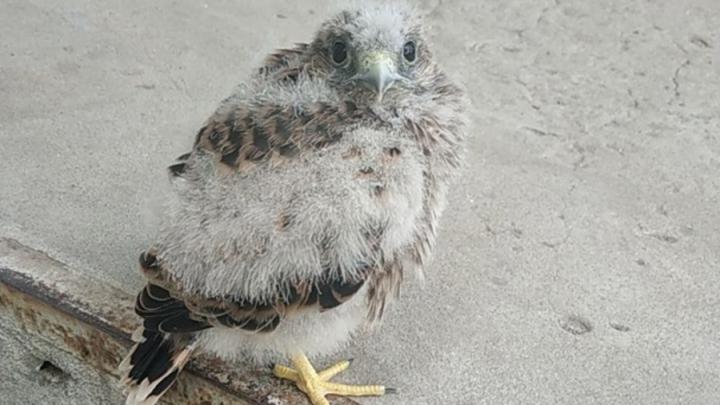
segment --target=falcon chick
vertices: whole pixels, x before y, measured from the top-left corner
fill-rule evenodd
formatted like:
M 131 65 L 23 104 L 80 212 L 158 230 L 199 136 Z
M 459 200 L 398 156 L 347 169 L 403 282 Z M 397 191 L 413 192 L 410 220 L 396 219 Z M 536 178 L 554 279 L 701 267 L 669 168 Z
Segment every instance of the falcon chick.
M 350 365 L 345 361 L 318 373 L 307 359 L 335 352 L 366 322 L 380 319 L 388 299 L 397 293 L 405 271 L 423 269 L 433 247 L 439 218 L 450 181 L 461 164 L 464 145 L 464 95 L 435 64 L 418 19 L 409 11 L 393 5 L 342 12 L 324 23 L 311 43 L 270 55 L 262 68 L 219 107 L 197 134 L 192 151 L 169 168 L 178 195 L 154 245 L 140 256 L 140 267 L 148 282 L 136 301 L 136 311 L 144 320 L 134 337 L 136 345 L 121 365 L 128 390 L 127 404 L 153 404 L 169 389 L 194 351 L 205 351 L 227 359 L 250 359 L 259 362 L 280 362 L 289 359 L 293 368 L 275 365 L 276 376 L 294 381 L 315 405 L 328 404 L 325 395 L 382 395 L 390 390 L 380 386 L 347 386 L 328 381 Z

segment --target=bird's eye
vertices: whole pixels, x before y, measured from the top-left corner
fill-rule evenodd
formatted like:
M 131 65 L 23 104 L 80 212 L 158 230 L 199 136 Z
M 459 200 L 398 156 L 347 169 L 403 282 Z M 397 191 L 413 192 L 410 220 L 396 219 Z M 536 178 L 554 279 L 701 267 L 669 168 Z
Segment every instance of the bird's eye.
M 406 61 L 411 63 L 415 61 L 416 57 L 416 45 L 414 41 L 409 41 L 404 44 L 403 49 L 403 56 Z
M 348 56 L 347 47 L 345 43 L 340 41 L 336 41 L 332 46 L 331 50 L 331 54 L 332 60 L 337 66 L 345 62 Z

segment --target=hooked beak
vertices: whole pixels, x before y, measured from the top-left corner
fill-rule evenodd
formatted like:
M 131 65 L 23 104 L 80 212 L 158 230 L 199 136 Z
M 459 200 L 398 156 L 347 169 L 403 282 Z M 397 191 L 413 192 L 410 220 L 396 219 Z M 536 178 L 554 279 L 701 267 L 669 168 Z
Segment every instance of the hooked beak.
M 381 52 L 374 52 L 360 59 L 360 72 L 356 77 L 364 85 L 375 92 L 377 95 L 377 101 L 381 102 L 384 94 L 393 84 L 401 78 L 396 69 L 394 60 L 388 54 Z

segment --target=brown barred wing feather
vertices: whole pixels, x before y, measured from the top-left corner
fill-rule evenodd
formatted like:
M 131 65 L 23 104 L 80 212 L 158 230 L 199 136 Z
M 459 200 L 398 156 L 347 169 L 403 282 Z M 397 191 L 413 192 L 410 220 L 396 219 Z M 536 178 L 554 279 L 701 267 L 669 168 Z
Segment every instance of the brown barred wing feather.
M 145 329 L 169 333 L 183 333 L 200 331 L 215 326 L 235 327 L 256 332 L 271 332 L 277 327 L 283 318 L 289 317 L 300 311 L 313 310 L 326 311 L 341 305 L 356 294 L 375 270 L 375 266 L 365 263 L 358 263 L 358 273 L 362 276 L 356 280 L 343 279 L 338 271 L 328 271 L 320 280 L 308 281 L 297 281 L 279 289 L 275 299 L 268 302 L 253 302 L 238 298 L 207 298 L 185 293 L 170 279 L 154 254 L 148 252 L 141 255 L 140 265 L 149 282 L 137 298 L 136 311 L 143 319 Z
M 342 128 L 363 115 L 351 101 L 339 105 L 322 102 L 317 102 L 300 111 L 290 106 L 276 105 L 266 105 L 261 108 L 250 108 L 241 104 L 228 111 L 221 111 L 215 114 L 200 131 L 196 139 L 194 150 L 214 155 L 219 163 L 232 171 L 244 171 L 264 162 L 272 161 L 276 163 L 295 157 L 304 149 L 319 149 L 338 141 L 342 136 Z
M 294 48 L 284 49 L 279 49 L 268 55 L 265 59 L 263 64 L 258 70 L 258 75 L 276 82 L 296 82 L 304 64 L 301 61 L 304 53 L 308 50 L 309 45 L 304 43 L 298 43 Z M 176 159 L 174 163 L 168 167 L 169 174 L 173 177 L 182 177 L 186 171 L 191 157 L 191 153 L 186 153 Z M 289 145 L 281 142 L 278 149 L 281 154 L 286 155 L 293 153 L 297 149 Z M 289 137 L 289 133 L 287 129 L 281 125 L 276 128 L 276 132 L 280 138 Z M 228 127 L 218 126 L 215 130 L 216 134 L 209 134 L 216 138 L 221 137 Z M 231 162 L 235 160 L 235 155 L 239 149 L 232 149 L 224 159 Z M 200 141 L 201 134 L 205 133 L 207 126 L 201 128 L 196 138 L 196 145 Z
M 136 344 L 119 367 L 124 374 L 123 381 L 128 387 L 128 404 L 154 404 L 164 392 L 171 387 L 195 348 L 194 333 L 218 326 L 236 328 L 259 333 L 269 333 L 276 329 L 283 319 L 303 310 L 330 310 L 347 301 L 363 286 L 374 267 L 364 263 L 359 264 L 361 277 L 356 280 L 343 280 L 337 272 L 328 272 L 323 279 L 313 282 L 297 282 L 287 287 L 270 302 L 255 302 L 234 298 L 205 298 L 183 292 L 171 279 L 153 252 L 145 252 L 140 257 L 140 267 L 149 282 L 137 297 L 135 311 L 143 320 L 143 325 L 133 336 Z

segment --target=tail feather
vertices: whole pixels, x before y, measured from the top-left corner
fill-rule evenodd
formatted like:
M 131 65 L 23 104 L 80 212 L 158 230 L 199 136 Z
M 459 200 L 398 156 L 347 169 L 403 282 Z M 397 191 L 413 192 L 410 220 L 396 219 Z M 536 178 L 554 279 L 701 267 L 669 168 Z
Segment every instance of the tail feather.
M 160 332 L 147 330 L 141 327 L 132 337 L 137 343 L 119 366 L 123 374 L 122 383 L 128 387 L 126 405 L 154 405 L 164 393 L 172 386 L 180 372 L 188 361 L 195 347 L 193 343 L 183 339 Z

